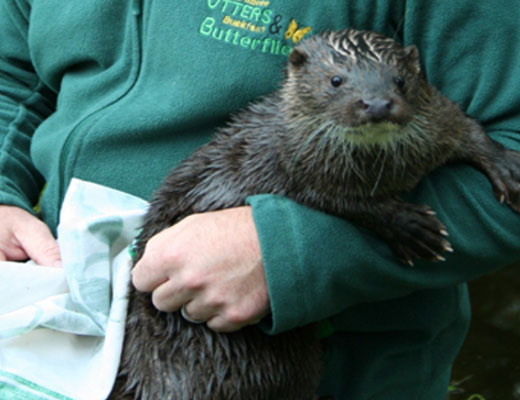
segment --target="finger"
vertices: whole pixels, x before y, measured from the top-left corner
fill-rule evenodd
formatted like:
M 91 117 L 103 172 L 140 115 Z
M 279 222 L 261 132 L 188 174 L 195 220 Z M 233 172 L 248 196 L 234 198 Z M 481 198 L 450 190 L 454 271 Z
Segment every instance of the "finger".
M 62 263 L 61 256 L 58 244 L 54 238 L 49 239 L 44 239 L 44 242 L 38 243 L 33 254 L 32 249 L 27 252 L 29 256 L 36 264 L 44 266 L 57 267 L 57 268 L 62 267 Z
M 193 294 L 188 291 L 181 288 L 173 282 L 168 280 L 153 290 L 152 295 L 152 303 L 159 311 L 171 312 L 179 310 L 183 304 L 188 303 L 192 298 Z
M 210 305 L 205 302 L 201 300 L 200 294 L 197 295 L 194 298 L 187 302 L 183 304 L 184 309 L 187 314 L 189 318 L 199 321 L 208 321 L 213 317 L 217 315 L 221 307 L 214 305 Z
M 249 324 L 242 322 L 233 322 L 226 318 L 220 315 L 216 315 L 207 321 L 207 326 L 211 329 L 216 332 L 223 333 L 228 333 L 236 331 Z
M 161 255 L 161 245 L 156 243 L 157 241 L 156 237 L 152 237 L 147 243 L 143 254 L 141 258 L 132 270 L 132 282 L 136 289 L 143 292 L 152 292 L 160 285 L 168 281 L 168 269 L 164 268 L 166 263 L 167 263 Z
M 247 312 L 236 307 L 232 308 L 229 307 L 224 310 L 222 310 L 207 320 L 207 326 L 211 329 L 217 332 L 233 332 L 250 325 L 254 325 L 260 322 L 262 318 L 269 314 L 268 310 L 259 314 L 251 315 Z
M 141 259 L 135 266 L 131 271 L 132 277 L 132 283 L 137 290 L 143 292 L 152 292 L 160 286 L 168 281 L 168 276 L 158 268 L 152 267 L 156 264 L 148 264 L 145 260 Z
M 8 230 L 7 232 L 3 232 L 3 236 L 0 238 L 0 261 L 26 261 L 29 257 L 25 250 L 22 247 L 12 232 Z
M 184 304 L 180 309 L 181 316 L 187 321 L 192 323 L 197 324 L 204 323 L 206 320 L 198 318 L 193 317 L 186 309 L 186 304 Z
M 37 219 L 32 220 L 28 220 L 24 226 L 17 231 L 16 236 L 18 241 L 29 257 L 36 263 L 40 265 L 59 267 L 61 266 L 61 257 L 59 247 L 57 242 L 50 230 L 44 223 Z
M 17 245 L 11 244 L 6 247 L 4 243 L 0 252 L 0 261 L 23 261 L 28 259 L 29 257 L 25 251 Z

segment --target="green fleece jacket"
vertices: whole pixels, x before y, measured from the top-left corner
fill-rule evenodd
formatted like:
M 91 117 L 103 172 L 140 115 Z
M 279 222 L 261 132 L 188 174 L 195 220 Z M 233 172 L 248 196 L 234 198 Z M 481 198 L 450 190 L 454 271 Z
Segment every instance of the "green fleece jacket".
M 149 199 L 169 169 L 203 143 L 235 111 L 259 96 L 277 89 L 287 54 L 298 40 L 321 30 L 351 27 L 375 30 L 418 47 L 428 80 L 482 122 L 492 137 L 509 147 L 520 150 L 520 9 L 516 0 L 493 2 L 485 0 L 416 0 L 400 1 L 374 0 L 211 0 L 199 1 L 147 0 L 0 0 L 0 203 L 31 209 L 47 182 L 41 202 L 43 219 L 55 231 L 63 196 L 72 177 L 93 181 Z M 421 262 L 413 269 L 399 264 L 385 243 L 347 221 L 305 208 L 285 199 L 267 194 L 250 197 L 261 245 L 272 308 L 272 319 L 263 324 L 270 335 L 326 318 L 335 332 L 324 339 L 325 355 L 320 393 L 340 399 L 445 399 L 451 365 L 467 330 L 470 312 L 465 282 L 520 258 L 520 217 L 496 201 L 486 177 L 466 165 L 445 166 L 424 180 L 408 198 L 431 205 L 448 228 L 455 253 L 442 263 Z

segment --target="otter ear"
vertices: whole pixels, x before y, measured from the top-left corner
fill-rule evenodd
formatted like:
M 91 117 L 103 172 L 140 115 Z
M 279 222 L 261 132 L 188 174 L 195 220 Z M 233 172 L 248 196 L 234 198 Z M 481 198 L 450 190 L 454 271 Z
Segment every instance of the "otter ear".
M 294 48 L 289 55 L 288 59 L 290 64 L 295 67 L 298 68 L 304 65 L 306 62 L 308 58 L 308 54 L 303 51 L 303 50 Z
M 421 69 L 419 57 L 419 52 L 416 46 L 414 45 L 410 45 L 404 49 L 405 55 L 408 65 L 413 72 L 417 74 L 421 73 Z

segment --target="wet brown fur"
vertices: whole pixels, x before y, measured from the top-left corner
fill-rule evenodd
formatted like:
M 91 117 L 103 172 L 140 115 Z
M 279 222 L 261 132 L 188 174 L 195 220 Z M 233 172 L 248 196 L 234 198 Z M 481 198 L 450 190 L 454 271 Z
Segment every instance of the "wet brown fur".
M 427 83 L 420 69 L 417 49 L 412 46 L 405 48 L 392 40 L 371 32 L 348 30 L 319 34 L 300 43 L 290 55 L 285 80 L 281 89 L 240 113 L 209 143 L 198 150 L 169 175 L 153 197 L 138 244 L 138 260 L 150 237 L 190 214 L 242 205 L 248 196 L 260 193 L 273 193 L 288 197 L 308 206 L 348 218 L 372 230 L 386 241 L 402 261 L 409 262 L 417 258 L 439 259 L 442 252 L 451 249 L 445 237 L 445 228 L 428 206 L 405 203 L 398 194 L 411 189 L 425 174 L 448 161 L 467 161 L 487 174 L 498 197 L 519 211 L 520 156 L 489 139 L 481 127 Z M 177 313 L 159 312 L 152 306 L 149 295 L 137 292 L 132 287 L 121 373 L 111 398 L 174 399 L 312 399 L 319 381 L 320 348 L 312 327 L 305 327 L 271 337 L 264 334 L 256 327 L 249 327 L 232 334 L 217 334 L 205 326 L 188 323 Z M 333 77 L 341 77 L 341 85 L 332 85 Z M 364 140 L 372 131 L 374 140 Z M 381 137 L 379 130 L 390 129 Z

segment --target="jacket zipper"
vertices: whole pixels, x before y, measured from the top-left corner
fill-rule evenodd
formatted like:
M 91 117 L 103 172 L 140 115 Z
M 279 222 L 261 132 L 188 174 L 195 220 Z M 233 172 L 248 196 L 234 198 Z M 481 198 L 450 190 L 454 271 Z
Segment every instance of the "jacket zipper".
M 93 111 L 77 123 L 66 139 L 61 151 L 58 172 L 60 176 L 58 191 L 60 208 L 63 201 L 68 184 L 72 178 L 72 173 L 76 158 L 70 159 L 68 164 L 67 160 L 74 138 L 81 132 L 85 132 L 92 121 L 102 112 L 122 99 L 130 92 L 137 82 L 141 70 L 142 54 L 142 2 L 145 0 L 132 0 L 131 10 L 134 20 L 133 38 L 135 49 L 132 53 L 131 60 L 132 65 L 129 75 L 132 79 L 129 85 L 123 93 L 113 100 Z M 59 209 L 57 209 L 55 217 L 55 221 L 58 221 Z

